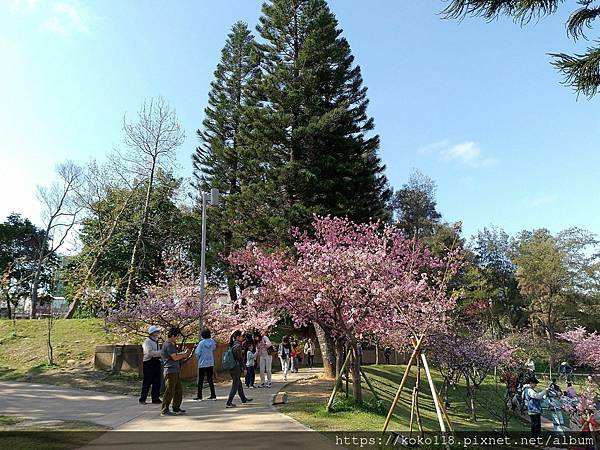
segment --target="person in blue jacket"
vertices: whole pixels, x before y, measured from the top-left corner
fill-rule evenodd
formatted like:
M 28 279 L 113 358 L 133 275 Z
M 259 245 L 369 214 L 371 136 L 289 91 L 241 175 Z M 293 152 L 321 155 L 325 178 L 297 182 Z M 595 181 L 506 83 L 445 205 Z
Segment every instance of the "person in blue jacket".
M 198 359 L 198 374 L 197 397 L 193 400 L 202 401 L 203 397 L 202 393 L 205 374 L 210 388 L 211 394 L 208 400 L 217 400 L 213 379 L 214 369 L 214 352 L 216 348 L 216 342 L 211 337 L 210 329 L 204 328 L 201 333 L 201 339 L 196 348 L 195 353 Z
M 537 393 L 536 388 L 539 382 L 535 376 L 532 376 L 528 381 L 528 383 L 523 386 L 523 398 L 531 423 L 531 431 L 532 437 L 538 438 L 541 434 L 541 415 L 542 409 L 541 400 L 547 395 L 547 388 Z

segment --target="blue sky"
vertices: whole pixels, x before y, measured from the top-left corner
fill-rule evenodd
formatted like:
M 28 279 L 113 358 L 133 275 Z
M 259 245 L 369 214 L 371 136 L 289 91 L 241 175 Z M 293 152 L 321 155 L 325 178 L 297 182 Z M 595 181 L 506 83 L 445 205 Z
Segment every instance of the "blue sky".
M 381 138 L 381 153 L 391 185 L 399 189 L 415 168 L 437 180 L 439 209 L 448 221 L 462 220 L 467 237 L 486 225 L 499 225 L 512 235 L 522 229 L 546 227 L 553 232 L 575 225 L 599 233 L 600 168 L 598 100 L 577 99 L 573 91 L 560 85 L 560 76 L 551 68 L 548 52 L 583 50 L 585 43 L 573 43 L 567 39 L 563 25 L 569 9 L 524 29 L 505 19 L 489 24 L 480 19 L 450 21 L 439 18 L 444 0 L 329 0 L 349 42 L 369 89 L 370 110 Z M 121 126 L 123 113 L 134 114 L 144 98 L 162 95 L 175 107 L 188 137 L 178 153 L 180 175 L 191 176 L 190 156 L 196 145 L 195 130 L 200 126 L 211 77 L 230 26 L 240 18 L 255 27 L 262 2 L 253 0 L 142 1 L 90 0 L 3 0 L 0 4 L 0 218 L 16 210 L 38 222 L 39 208 L 35 198 L 36 185 L 50 183 L 54 165 L 68 158 L 83 163 L 92 158 L 100 159 L 122 141 Z

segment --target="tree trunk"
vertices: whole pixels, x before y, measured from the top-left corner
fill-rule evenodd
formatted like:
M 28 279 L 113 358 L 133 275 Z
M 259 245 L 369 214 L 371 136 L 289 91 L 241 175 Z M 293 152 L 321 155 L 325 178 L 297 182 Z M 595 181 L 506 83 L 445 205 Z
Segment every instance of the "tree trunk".
M 39 281 L 42 262 L 40 258 L 32 284 L 30 299 L 30 310 L 29 315 L 30 319 L 35 318 L 36 314 L 38 299 L 38 295 Z
M 136 184 L 131 190 L 130 194 L 126 198 L 116 216 L 112 220 L 111 226 L 107 235 L 103 237 L 95 253 L 94 257 L 85 274 L 84 280 L 75 294 L 68 311 L 65 316 L 65 318 L 70 319 L 73 317 L 80 303 L 83 292 L 88 286 L 88 284 L 95 270 L 101 256 L 103 255 L 107 245 L 110 241 L 125 210 L 129 204 L 138 185 Z
M 51 366 L 54 364 L 53 357 L 53 349 L 51 341 L 51 336 L 53 325 L 53 320 L 50 316 L 47 320 L 47 349 L 48 355 L 47 357 L 48 361 L 48 365 Z
M 149 205 L 153 187 L 156 164 L 156 159 L 153 159 L 152 165 L 149 177 L 145 201 L 143 209 L 142 220 L 139 226 L 136 241 L 133 248 L 129 267 L 127 287 L 126 289 L 125 298 L 126 305 L 128 304 L 131 296 L 134 282 L 135 282 L 137 267 L 136 267 L 139 249 L 142 243 L 149 213 Z
M 378 365 L 379 363 L 379 347 L 376 343 L 375 348 L 375 365 Z
M 351 343 L 351 345 L 354 350 L 354 354 L 352 368 L 352 386 L 353 396 L 356 403 L 361 403 L 363 399 L 362 394 L 361 378 L 360 367 L 360 359 L 359 354 L 358 343 Z
M 470 416 L 470 420 L 474 422 L 476 422 L 475 397 L 475 386 L 470 383 L 469 377 L 465 377 L 466 379 L 466 384 L 469 400 Z
M 31 290 L 30 309 L 30 317 L 31 319 L 35 318 L 36 314 L 36 310 L 38 299 L 38 294 L 39 282 L 41 274 L 43 263 L 46 257 L 46 248 L 53 220 L 51 217 L 44 233 L 44 236 L 40 244 L 38 260 L 37 260 L 35 273 L 32 282 Z
M 11 305 L 10 302 L 8 295 L 7 296 L 6 294 L 5 299 L 7 306 L 7 311 L 9 321 L 11 319 L 12 319 Z
M 335 352 L 332 338 L 329 335 L 323 327 L 319 323 L 315 322 L 313 323 L 323 362 L 324 377 L 330 379 L 334 379 L 336 374 L 335 369 Z
M 229 294 L 232 303 L 236 303 L 237 299 L 236 280 L 229 266 L 229 263 L 227 263 L 226 278 Z M 233 239 L 233 233 L 229 230 L 224 233 L 224 244 L 223 259 L 227 261 L 227 257 L 231 254 L 232 243 Z M 245 300 L 242 301 L 245 303 Z
M 344 351 L 344 344 L 341 339 L 337 338 L 335 341 L 335 370 L 336 378 L 341 375 L 341 371 L 346 355 Z

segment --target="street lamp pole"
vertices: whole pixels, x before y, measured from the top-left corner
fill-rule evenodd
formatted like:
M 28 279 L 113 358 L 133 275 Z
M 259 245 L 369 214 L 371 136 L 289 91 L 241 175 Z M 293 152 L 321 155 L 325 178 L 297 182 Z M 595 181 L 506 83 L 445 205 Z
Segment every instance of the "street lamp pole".
M 201 338 L 201 334 L 204 320 L 205 302 L 205 280 L 206 276 L 205 272 L 206 248 L 206 228 L 207 202 L 207 196 L 210 195 L 210 205 L 214 206 L 218 206 L 220 202 L 220 193 L 218 189 L 212 188 L 210 193 L 205 192 L 201 192 L 202 204 L 202 220 L 201 243 L 201 266 L 200 289 L 200 315 L 198 325 L 199 323 L 199 341 Z

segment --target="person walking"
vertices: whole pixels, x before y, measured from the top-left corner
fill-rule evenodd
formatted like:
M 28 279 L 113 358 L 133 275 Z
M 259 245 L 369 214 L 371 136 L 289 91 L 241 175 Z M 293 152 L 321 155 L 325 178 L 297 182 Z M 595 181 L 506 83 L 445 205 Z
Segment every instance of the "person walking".
M 148 336 L 144 341 L 142 345 L 143 351 L 143 379 L 141 393 L 139 400 L 139 404 L 146 404 L 148 394 L 151 388 L 151 397 L 153 405 L 162 403 L 160 398 L 161 376 L 161 357 L 162 353 L 158 341 L 161 330 L 159 326 L 153 325 L 148 328 Z
M 244 362 L 244 357 L 242 350 L 241 342 L 243 338 L 241 330 L 237 330 L 232 333 L 229 343 L 229 346 L 235 360 L 235 364 L 231 370 L 230 368 L 230 373 L 232 380 L 232 384 L 226 405 L 227 408 L 232 408 L 237 406 L 232 402 L 237 392 L 240 398 L 240 399 L 244 404 L 252 401 L 254 399 L 245 397 L 241 380 L 241 374 Z
M 274 351 L 272 343 L 266 335 L 263 335 L 259 332 L 255 332 L 254 338 L 259 364 L 260 379 L 261 381 L 259 387 L 272 387 L 272 360 Z
M 181 365 L 180 361 L 188 357 L 188 351 L 179 352 L 177 348 L 177 339 L 181 336 L 181 332 L 179 328 L 173 327 L 168 331 L 167 338 L 162 348 L 162 357 L 164 361 L 165 390 L 162 403 L 161 412 L 161 416 L 169 416 L 173 415 L 184 414 L 185 410 L 181 409 L 183 391 L 180 376 Z M 171 402 L 173 411 L 169 410 Z
M 210 389 L 211 396 L 210 394 L 209 400 L 217 400 L 213 378 L 214 372 L 214 352 L 216 348 L 216 342 L 211 337 L 211 333 L 208 328 L 204 328 L 201 333 L 201 339 L 196 348 L 195 353 L 198 359 L 198 376 L 197 395 L 194 400 L 201 401 L 203 400 L 203 386 L 205 375 Z
M 245 383 L 248 388 L 254 389 L 255 377 L 255 371 L 256 357 L 257 353 L 254 344 L 250 343 L 246 352 L 246 374 Z
M 299 364 L 300 353 L 300 348 L 298 342 L 294 339 L 291 343 L 291 353 L 290 368 L 292 373 L 294 373 L 298 372 Z
M 547 393 L 547 389 L 539 392 L 535 390 L 539 382 L 533 375 L 529 380 L 528 383 L 523 386 L 523 397 L 531 423 L 531 433 L 532 437 L 537 438 L 541 436 L 541 401 Z
M 313 368 L 314 359 L 314 355 L 315 351 L 314 346 L 312 339 L 313 338 L 308 338 L 308 339 L 304 346 L 304 354 L 306 357 L 306 361 L 307 365 L 309 368 Z
M 385 364 L 388 365 L 390 364 L 390 357 L 392 353 L 392 349 L 388 346 L 386 347 L 385 348 L 383 353 L 385 360 Z
M 290 343 L 290 340 L 288 336 L 283 336 L 282 342 L 279 346 L 278 355 L 280 359 L 283 374 L 284 378 L 284 381 L 287 381 L 287 375 L 290 368 L 291 359 L 292 351 L 292 347 Z

